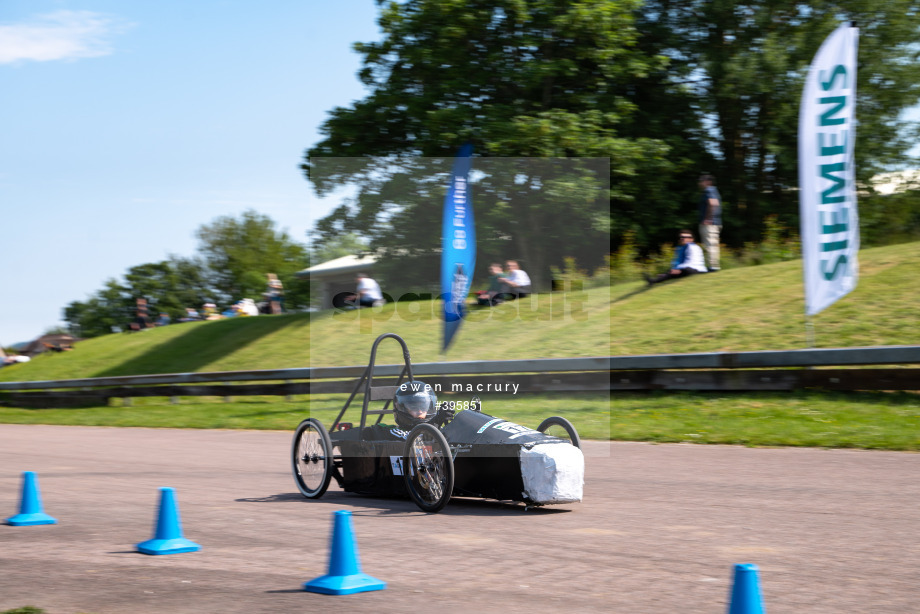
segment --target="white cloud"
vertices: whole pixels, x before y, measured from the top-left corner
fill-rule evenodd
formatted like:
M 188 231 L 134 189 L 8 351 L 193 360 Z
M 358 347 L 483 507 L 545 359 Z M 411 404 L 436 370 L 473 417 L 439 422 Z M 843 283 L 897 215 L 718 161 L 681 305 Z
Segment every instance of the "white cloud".
M 103 56 L 112 53 L 109 37 L 123 31 L 128 27 L 125 23 L 94 12 L 63 10 L 37 16 L 28 22 L 0 24 L 0 64 L 9 64 L 27 61 L 71 60 Z

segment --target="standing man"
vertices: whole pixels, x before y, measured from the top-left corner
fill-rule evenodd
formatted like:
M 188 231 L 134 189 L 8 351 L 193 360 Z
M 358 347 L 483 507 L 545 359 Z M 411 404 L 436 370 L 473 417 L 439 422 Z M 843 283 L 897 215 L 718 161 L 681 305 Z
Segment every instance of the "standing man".
M 699 185 L 702 190 L 699 205 L 699 214 L 700 222 L 699 229 L 702 242 L 705 247 L 708 256 L 710 273 L 720 270 L 720 233 L 722 226 L 722 206 L 720 194 L 714 184 L 714 179 L 712 175 L 704 174 L 699 177 Z
M 267 273 L 267 288 L 264 295 L 267 299 L 269 304 L 269 309 L 271 314 L 282 314 L 283 290 L 283 284 L 275 273 Z

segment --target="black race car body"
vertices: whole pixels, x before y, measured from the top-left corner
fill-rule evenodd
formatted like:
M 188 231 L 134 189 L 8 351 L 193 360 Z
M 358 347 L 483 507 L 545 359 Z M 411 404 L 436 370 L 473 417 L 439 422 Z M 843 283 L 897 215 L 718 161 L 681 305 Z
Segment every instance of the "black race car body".
M 404 373 L 412 381 L 411 364 L 405 344 L 397 335 L 387 333 L 374 342 L 369 366 L 349 400 L 353 399 L 359 388 L 365 386 L 364 406 L 360 425 L 341 422 L 348 402 L 329 432 L 314 418 L 303 421 L 295 434 L 292 450 L 292 470 L 299 489 L 307 498 L 319 498 L 325 491 L 332 477 L 344 491 L 381 496 L 411 496 L 424 511 L 440 511 L 452 495 L 524 502 L 531 505 L 581 502 L 584 482 L 584 459 L 577 433 L 568 421 L 560 417 L 547 418 L 536 430 L 481 412 L 479 402 L 469 403 L 472 408 L 457 412 L 445 423 L 419 425 L 409 431 L 384 425 L 381 420 L 393 410 L 368 410 L 368 400 L 392 397 L 392 387 L 372 387 L 375 348 L 383 338 L 393 337 L 403 345 L 406 362 Z M 379 415 L 376 424 L 367 424 L 369 415 Z
M 584 461 L 582 451 L 568 441 L 477 411 L 465 410 L 458 413 L 441 431 L 448 443 L 454 470 L 453 496 L 466 496 L 519 501 L 536 504 L 570 503 L 582 500 Z M 407 496 L 404 477 L 405 431 L 380 425 L 363 428 L 356 428 L 330 433 L 331 441 L 341 461 L 341 486 L 345 491 L 386 496 Z

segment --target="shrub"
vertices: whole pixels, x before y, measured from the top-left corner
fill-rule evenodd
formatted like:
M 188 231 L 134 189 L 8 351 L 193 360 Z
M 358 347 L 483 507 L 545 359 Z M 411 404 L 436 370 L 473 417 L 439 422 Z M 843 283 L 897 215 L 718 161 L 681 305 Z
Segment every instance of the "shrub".
M 628 230 L 624 234 L 620 245 L 615 254 L 608 255 L 607 259 L 609 271 L 609 278 L 611 282 L 622 283 L 634 280 L 640 278 L 641 271 L 639 253 L 638 247 L 636 243 L 636 232 L 633 230 Z
M 798 259 L 801 257 L 801 244 L 797 234 L 780 224 L 776 215 L 772 215 L 765 218 L 763 238 L 760 243 L 746 243 L 737 258 L 742 266 L 748 266 L 773 263 Z

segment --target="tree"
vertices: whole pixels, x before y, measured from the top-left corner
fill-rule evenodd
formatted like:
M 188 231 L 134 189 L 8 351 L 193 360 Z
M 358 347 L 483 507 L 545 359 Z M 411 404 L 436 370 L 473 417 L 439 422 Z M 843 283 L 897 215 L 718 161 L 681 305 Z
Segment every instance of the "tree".
M 140 264 L 129 268 L 121 281 L 114 279 L 107 280 L 103 288 L 90 296 L 86 301 L 73 301 L 64 308 L 63 316 L 71 333 L 85 338 L 107 334 L 118 329 L 125 330 L 136 315 L 136 300 L 144 297 L 148 302 L 150 315 L 154 320 L 161 311 L 167 313 L 174 323 L 186 315 L 186 307 L 200 308 L 205 302 L 214 302 L 223 307 L 244 296 L 260 300 L 267 285 L 267 273 L 275 272 L 285 285 L 285 303 L 290 309 L 309 305 L 309 286 L 306 281 L 297 279 L 294 274 L 309 264 L 309 257 L 304 246 L 293 241 L 283 232 L 274 230 L 275 223 L 266 216 L 249 211 L 240 218 L 222 217 L 198 229 L 202 256 L 190 258 L 173 255 L 161 262 Z
M 117 329 L 124 330 L 129 322 L 133 319 L 135 304 L 127 289 L 115 279 L 109 279 L 105 283 L 103 288 L 92 295 L 85 302 L 75 301 L 66 306 L 63 311 L 63 320 L 67 322 L 69 332 L 75 336 L 87 338 L 109 334 Z
M 210 302 L 214 293 L 208 282 L 208 272 L 200 260 L 171 256 L 168 260 L 157 263 L 149 263 L 131 267 L 125 275 L 125 292 L 133 299 L 146 298 L 150 305 L 151 315 L 154 319 L 158 313 L 166 312 L 174 322 L 185 315 L 187 307 L 199 308 L 206 302 Z
M 48 327 L 42 334 L 42 336 L 49 335 L 66 335 L 70 334 L 69 328 L 59 325 Z
M 710 160 L 698 153 L 699 169 L 714 173 L 727 206 L 727 234 L 736 244 L 759 239 L 762 221 L 770 214 L 778 214 L 783 225 L 798 228 L 798 177 L 797 136 L 799 103 L 807 69 L 820 44 L 832 30 L 845 20 L 854 20 L 860 28 L 857 85 L 857 180 L 868 187 L 871 176 L 907 161 L 905 152 L 917 142 L 918 128 L 900 118 L 902 110 L 920 100 L 920 6 L 913 0 L 893 0 L 882 4 L 868 0 L 814 0 L 804 1 L 766 0 L 647 0 L 640 10 L 639 27 L 650 50 L 670 57 L 669 87 L 683 87 L 690 103 L 682 111 L 694 114 L 698 123 L 709 127 L 706 148 L 713 156 Z
M 100 336 L 118 329 L 125 330 L 136 315 L 136 299 L 145 298 L 148 302 L 151 317 L 155 320 L 159 312 L 168 313 L 173 322 L 186 315 L 186 307 L 200 308 L 203 303 L 209 301 L 214 291 L 208 286 L 206 271 L 200 261 L 171 255 L 168 260 L 156 263 L 147 263 L 132 267 L 125 273 L 123 281 L 109 278 L 102 289 L 93 294 L 85 301 L 74 301 L 65 307 L 63 315 L 71 334 L 86 337 Z
M 482 170 L 482 160 L 476 159 L 477 171 L 484 174 L 476 188 L 477 234 L 487 243 L 504 241 L 502 257 L 521 258 L 537 284 L 572 251 L 582 249 L 598 265 L 610 248 L 611 230 L 629 227 L 635 210 L 636 178 L 672 172 L 662 140 L 620 135 L 636 110 L 625 95 L 630 83 L 665 63 L 638 50 L 634 16 L 640 0 L 491 0 L 413 0 L 385 3 L 378 0 L 383 41 L 354 46 L 365 57 L 360 77 L 371 93 L 350 107 L 333 109 L 322 128 L 325 139 L 307 152 L 304 168 L 320 195 L 346 184 L 358 187 L 357 197 L 316 224 L 319 245 L 349 231 L 369 237 L 372 249 L 382 249 L 384 270 L 407 271 L 433 281 L 440 226 L 440 209 L 448 157 L 466 140 L 483 156 L 526 158 L 608 158 L 615 177 L 610 183 L 592 167 L 575 163 L 542 167 L 512 164 L 504 175 Z
M 239 220 L 225 215 L 199 228 L 196 234 L 200 242 L 199 250 L 207 266 L 210 286 L 220 295 L 220 299 L 231 301 L 246 297 L 258 299 L 266 289 L 268 273 L 275 273 L 283 283 L 285 291 L 285 304 L 291 308 L 309 305 L 309 285 L 295 277 L 295 273 L 309 265 L 308 252 L 304 246 L 292 240 L 286 232 L 275 230 L 275 222 L 266 216 L 251 210 L 243 213 Z
M 349 255 L 363 253 L 368 251 L 368 246 L 367 241 L 361 238 L 356 233 L 345 233 L 321 243 L 311 254 L 311 261 L 318 264 Z

